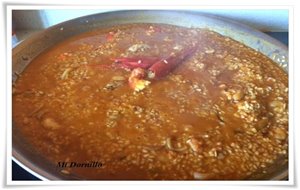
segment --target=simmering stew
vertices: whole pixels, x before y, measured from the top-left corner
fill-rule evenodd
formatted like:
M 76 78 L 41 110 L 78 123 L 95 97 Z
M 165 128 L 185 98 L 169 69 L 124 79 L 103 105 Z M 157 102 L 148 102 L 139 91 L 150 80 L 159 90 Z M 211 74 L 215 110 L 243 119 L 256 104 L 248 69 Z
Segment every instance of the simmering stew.
M 108 28 L 100 29 L 70 38 L 52 47 L 35 58 L 21 74 L 13 86 L 13 117 L 14 127 L 18 128 L 33 148 L 47 159 L 64 175 L 73 175 L 81 179 L 192 179 L 196 180 L 215 179 L 246 179 L 258 171 L 263 172 L 280 157 L 287 157 L 288 143 L 288 78 L 286 73 L 270 59 L 258 52 L 238 42 L 207 29 L 187 28 L 162 24 L 128 24 Z

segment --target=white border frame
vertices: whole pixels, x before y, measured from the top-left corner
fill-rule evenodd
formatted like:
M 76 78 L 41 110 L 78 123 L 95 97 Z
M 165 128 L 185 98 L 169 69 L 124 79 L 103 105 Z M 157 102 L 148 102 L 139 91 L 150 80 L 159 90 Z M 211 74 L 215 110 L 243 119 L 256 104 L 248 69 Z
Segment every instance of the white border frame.
M 6 46 L 7 50 L 6 79 L 6 96 L 7 104 L 6 108 L 7 140 L 6 164 L 7 174 L 6 178 L 7 180 L 7 185 L 83 185 L 87 184 L 92 185 L 98 184 L 105 185 L 179 185 L 246 185 L 266 185 L 264 186 L 272 185 L 289 186 L 294 185 L 294 169 L 295 162 L 294 155 L 294 101 L 294 44 L 294 30 L 293 26 L 294 20 L 294 11 L 293 6 L 225 6 L 172 6 L 168 5 L 148 6 L 127 6 L 129 5 L 121 6 L 52 6 L 37 6 L 11 5 L 7 4 L 6 7 L 6 28 Z M 12 10 L 28 10 L 30 9 L 55 9 L 59 10 L 64 9 L 88 9 L 93 10 L 97 9 L 114 10 L 128 10 L 143 9 L 170 10 L 174 9 L 181 10 L 190 10 L 213 9 L 232 10 L 247 9 L 251 10 L 274 9 L 284 9 L 289 11 L 289 180 L 287 181 L 240 181 L 50 181 L 37 174 L 37 176 L 45 181 L 14 181 L 11 179 L 12 173 L 12 131 L 11 133 L 12 125 L 12 96 L 11 98 L 12 87 L 11 83 L 12 79 L 12 46 L 11 42 L 12 14 Z M 35 173 L 17 161 L 26 171 L 30 170 L 30 173 Z

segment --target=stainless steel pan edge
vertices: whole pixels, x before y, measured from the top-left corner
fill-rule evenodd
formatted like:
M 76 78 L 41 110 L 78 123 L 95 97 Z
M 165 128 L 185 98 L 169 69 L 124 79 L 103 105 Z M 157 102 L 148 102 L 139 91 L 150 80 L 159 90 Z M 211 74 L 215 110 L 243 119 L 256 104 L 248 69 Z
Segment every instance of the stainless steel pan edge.
M 17 73 L 21 73 L 25 68 L 35 57 L 48 48 L 74 35 L 84 32 L 116 25 L 130 23 L 159 23 L 170 24 L 188 27 L 192 27 L 207 28 L 234 39 L 241 42 L 250 47 L 261 52 L 276 62 L 281 66 L 285 66 L 284 68 L 288 73 L 288 48 L 276 40 L 260 32 L 243 25 L 221 18 L 206 14 L 191 11 L 171 10 L 129 10 L 125 11 L 117 11 L 92 15 L 82 17 L 58 24 L 34 35 L 20 43 L 12 52 L 13 60 L 12 66 L 13 76 L 13 81 L 17 80 Z M 23 164 L 27 171 L 32 171 L 33 175 L 39 174 L 44 179 L 54 180 L 69 179 L 76 179 L 76 176 L 66 176 L 60 173 L 55 166 L 48 162 L 34 151 L 26 141 L 20 134 L 17 129 L 13 127 L 13 143 L 12 152 L 13 158 Z M 288 178 L 288 170 L 284 167 L 278 168 L 274 167 L 269 175 L 265 176 L 257 175 L 262 179 L 266 179 L 279 180 Z

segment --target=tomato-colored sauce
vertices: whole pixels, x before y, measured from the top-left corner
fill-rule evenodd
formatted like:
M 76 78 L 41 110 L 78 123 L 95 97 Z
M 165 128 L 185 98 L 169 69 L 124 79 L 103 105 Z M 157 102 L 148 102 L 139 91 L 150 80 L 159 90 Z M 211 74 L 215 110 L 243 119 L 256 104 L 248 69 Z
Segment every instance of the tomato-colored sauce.
M 266 56 L 235 41 L 208 30 L 159 24 L 131 24 L 105 29 L 101 29 L 73 37 L 62 42 L 41 54 L 27 67 L 15 83 L 13 97 L 13 115 L 14 127 L 18 127 L 35 149 L 56 166 L 60 162 L 72 162 L 85 163 L 95 161 L 101 163 L 102 167 L 69 167 L 61 168 L 61 172 L 66 175 L 73 174 L 83 179 L 245 179 L 258 170 L 263 171 L 281 155 L 287 155 L 288 143 L 288 75 Z M 196 50 L 167 75 L 156 80 L 147 80 L 151 83 L 139 91 L 135 91 L 127 84 L 131 71 L 120 67 L 120 63 L 114 63 L 113 59 L 128 57 L 150 57 L 164 59 L 173 53 L 197 45 Z

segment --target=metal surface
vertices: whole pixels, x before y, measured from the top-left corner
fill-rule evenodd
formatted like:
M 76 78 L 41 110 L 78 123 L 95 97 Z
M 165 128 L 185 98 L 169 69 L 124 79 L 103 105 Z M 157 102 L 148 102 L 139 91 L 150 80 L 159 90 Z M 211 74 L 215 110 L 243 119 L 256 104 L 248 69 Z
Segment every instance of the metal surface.
M 259 51 L 273 60 L 281 66 L 288 72 L 288 48 L 276 40 L 260 32 L 243 25 L 227 20 L 209 15 L 188 11 L 139 10 L 132 11 L 120 11 L 97 14 L 79 18 L 62 23 L 49 28 L 27 39 L 14 48 L 12 53 L 13 57 L 12 69 L 13 73 L 13 81 L 17 80 L 17 74 L 22 72 L 26 67 L 35 57 L 48 48 L 67 38 L 80 33 L 90 31 L 99 28 L 104 28 L 127 23 L 162 23 L 188 27 L 207 28 L 234 39 L 250 47 Z M 25 169 L 35 175 L 42 176 L 43 179 L 55 180 L 62 179 L 76 179 L 76 176 L 66 176 L 60 173 L 56 166 L 49 162 L 41 155 L 37 154 L 23 136 L 19 132 L 17 127 L 13 127 L 13 158 L 19 162 Z M 281 158 L 277 163 L 270 167 L 267 173 L 258 172 L 250 178 L 253 179 L 277 180 L 288 179 L 288 172 L 286 158 Z

